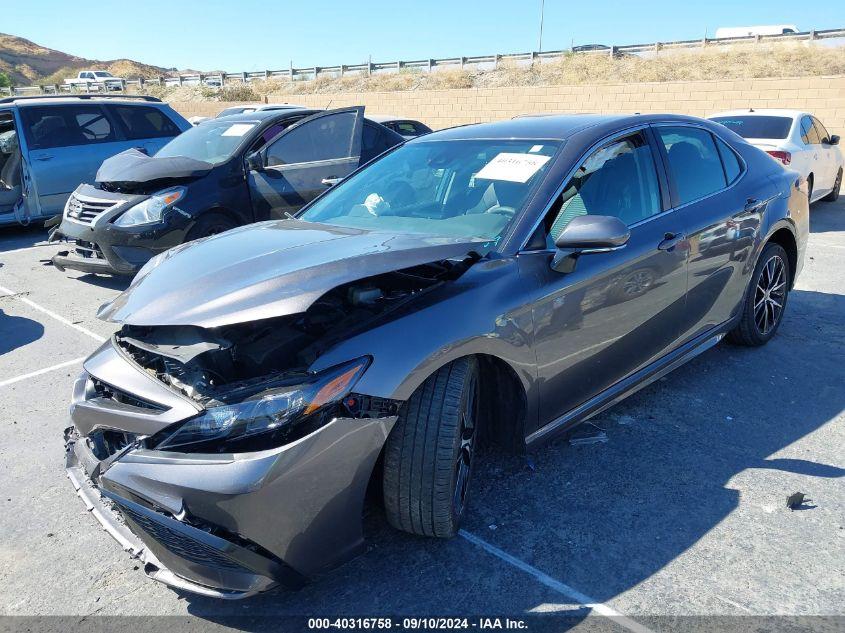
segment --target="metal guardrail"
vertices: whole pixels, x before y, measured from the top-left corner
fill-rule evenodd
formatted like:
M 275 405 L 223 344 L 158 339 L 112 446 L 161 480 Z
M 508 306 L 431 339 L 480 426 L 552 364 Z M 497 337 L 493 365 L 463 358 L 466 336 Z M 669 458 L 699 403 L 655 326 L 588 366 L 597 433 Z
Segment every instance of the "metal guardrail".
M 238 83 L 245 84 L 252 81 L 283 78 L 293 81 L 313 79 L 322 76 L 342 77 L 351 73 L 360 73 L 369 76 L 374 73 L 416 69 L 430 72 L 439 67 L 459 67 L 491 65 L 495 68 L 502 62 L 533 63 L 562 57 L 570 54 L 587 55 L 607 55 L 616 56 L 647 53 L 658 54 L 663 50 L 689 49 L 745 43 L 784 41 L 813 41 L 826 39 L 845 38 L 845 28 L 838 28 L 783 34 L 731 37 L 727 38 L 708 38 L 616 46 L 599 49 L 574 52 L 570 49 L 548 51 L 447 58 L 353 64 L 349 65 L 317 66 L 298 68 L 291 65 L 285 69 L 234 73 L 192 74 L 173 76 L 162 76 L 155 79 L 140 78 L 120 81 L 119 91 L 125 91 L 127 87 L 136 87 L 140 90 L 149 85 L 170 86 L 201 85 L 209 87 L 221 87 L 227 84 Z M 115 89 L 117 83 L 113 80 L 108 82 L 93 82 L 85 85 L 84 91 L 79 84 L 58 84 L 8 88 L 0 88 L 0 94 L 14 95 L 107 92 Z

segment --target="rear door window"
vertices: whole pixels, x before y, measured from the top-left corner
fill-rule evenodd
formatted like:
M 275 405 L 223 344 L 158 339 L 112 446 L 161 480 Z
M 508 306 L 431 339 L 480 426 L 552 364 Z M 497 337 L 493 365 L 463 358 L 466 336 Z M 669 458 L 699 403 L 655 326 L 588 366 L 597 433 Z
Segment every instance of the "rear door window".
M 820 144 L 820 140 L 819 135 L 814 126 L 812 120 L 808 115 L 801 118 L 801 139 L 805 144 L 810 145 Z
M 145 106 L 115 105 L 111 107 L 117 118 L 123 126 L 127 139 L 143 139 L 169 137 L 177 136 L 181 132 L 174 122 L 158 108 Z
M 361 162 L 363 164 L 369 161 L 395 145 L 400 140 L 404 140 L 393 136 L 388 130 L 368 123 L 364 123 L 362 139 Z
M 814 127 L 821 143 L 830 143 L 830 135 L 826 129 L 817 118 L 811 117 Z
M 44 149 L 118 141 L 117 135 L 103 108 L 97 105 L 74 105 L 70 106 L 32 107 L 20 108 L 28 141 L 31 149 Z
M 670 172 L 676 187 L 677 205 L 682 205 L 710 195 L 726 187 L 727 182 L 721 159 L 712 136 L 708 131 L 693 127 L 679 127 L 657 126 L 657 132 L 666 149 Z

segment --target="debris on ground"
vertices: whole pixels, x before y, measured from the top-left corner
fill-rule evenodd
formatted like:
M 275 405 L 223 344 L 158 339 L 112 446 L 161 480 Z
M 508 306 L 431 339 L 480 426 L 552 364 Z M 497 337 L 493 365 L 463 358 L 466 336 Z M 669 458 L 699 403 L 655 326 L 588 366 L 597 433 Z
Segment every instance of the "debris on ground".
M 609 439 L 604 429 L 592 423 L 587 422 L 569 438 L 570 445 L 580 445 L 600 443 L 607 443 Z
M 808 498 L 807 498 L 805 494 L 801 492 L 797 492 L 787 497 L 786 504 L 787 508 L 793 511 L 800 508 L 806 502 L 812 501 Z

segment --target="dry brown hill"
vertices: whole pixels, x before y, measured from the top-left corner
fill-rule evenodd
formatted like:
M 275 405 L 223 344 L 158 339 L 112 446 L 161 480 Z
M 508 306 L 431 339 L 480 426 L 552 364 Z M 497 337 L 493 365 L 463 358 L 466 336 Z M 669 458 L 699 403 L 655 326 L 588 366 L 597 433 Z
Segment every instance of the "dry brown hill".
M 0 33 L 0 72 L 6 73 L 14 85 L 28 85 L 36 83 L 59 83 L 66 77 L 75 76 L 79 70 L 88 69 L 106 70 L 119 77 L 134 78 L 139 76 L 152 77 L 167 74 L 167 69 L 126 59 L 121 59 L 104 61 L 88 59 L 41 46 L 21 37 Z

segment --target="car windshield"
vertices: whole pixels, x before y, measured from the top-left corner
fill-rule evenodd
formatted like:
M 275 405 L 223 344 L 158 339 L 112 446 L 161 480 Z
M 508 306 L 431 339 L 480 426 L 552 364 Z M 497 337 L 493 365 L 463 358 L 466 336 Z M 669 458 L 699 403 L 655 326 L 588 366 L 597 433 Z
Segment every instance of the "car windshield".
M 233 115 L 254 112 L 256 108 L 252 107 L 235 106 L 233 107 L 227 108 L 218 113 L 215 118 L 220 118 Z
M 785 139 L 788 135 L 792 125 L 793 119 L 789 117 L 753 115 L 745 116 L 726 116 L 714 117 L 710 119 L 727 127 L 744 138 L 777 139 Z
M 210 120 L 198 126 L 191 128 L 177 136 L 159 150 L 154 156 L 159 157 L 186 157 L 214 164 L 219 164 L 229 159 L 244 139 L 259 123 L 255 121 L 242 121 Z
M 410 143 L 394 151 L 340 184 L 320 198 L 299 216 L 303 220 L 363 229 L 491 240 L 498 240 L 510 222 L 521 210 L 533 188 L 539 183 L 560 143 L 547 141 L 505 140 L 461 140 Z

